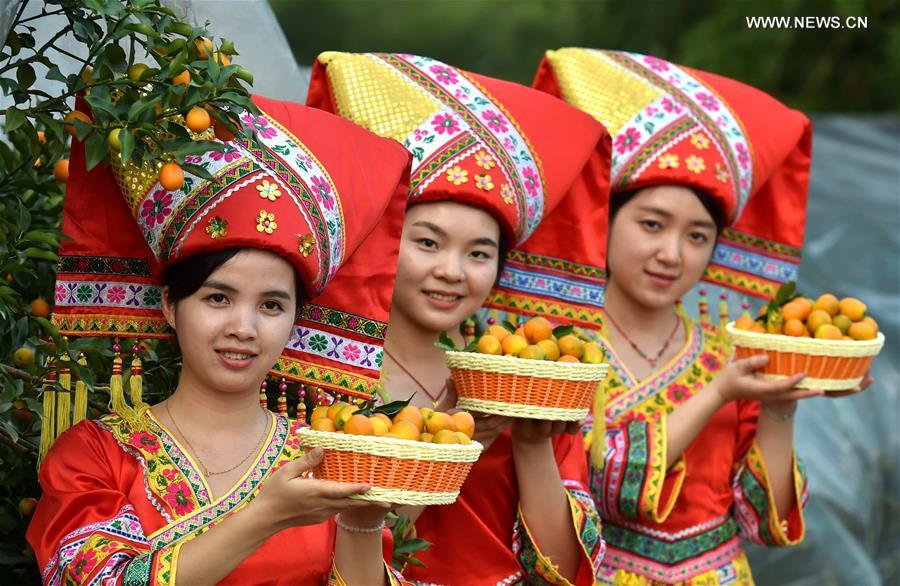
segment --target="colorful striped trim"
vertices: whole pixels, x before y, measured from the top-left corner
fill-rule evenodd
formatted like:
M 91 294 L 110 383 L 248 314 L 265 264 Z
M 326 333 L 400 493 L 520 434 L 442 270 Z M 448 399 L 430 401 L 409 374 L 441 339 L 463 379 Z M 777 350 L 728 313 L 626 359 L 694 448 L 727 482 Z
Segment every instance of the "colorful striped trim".
M 300 320 L 329 326 L 380 340 L 384 339 L 388 323 L 374 320 L 358 315 L 333 309 L 328 307 L 311 304 L 306 304 L 300 310 Z
M 376 345 L 363 343 L 356 340 L 326 331 L 311 328 L 303 326 L 295 326 L 286 348 L 314 356 L 320 357 L 354 367 L 375 370 L 379 370 L 382 363 L 383 347 Z
M 601 310 L 563 302 L 556 300 L 550 300 L 494 288 L 484 303 L 485 308 L 502 310 L 522 316 L 542 315 L 552 320 L 560 320 L 597 329 L 602 323 L 603 314 Z
M 368 400 L 374 396 L 379 384 L 379 373 L 376 369 L 371 376 L 362 375 L 332 367 L 315 364 L 286 355 L 283 353 L 271 371 L 274 376 L 284 377 L 293 381 L 318 387 L 322 387 L 338 393 Z
M 105 314 L 82 313 L 77 310 L 73 313 L 53 313 L 51 321 L 59 330 L 60 334 L 83 336 L 125 336 L 147 338 L 170 338 L 173 333 L 164 317 L 121 316 Z
M 69 273 L 83 275 L 107 275 L 128 276 L 152 278 L 149 263 L 143 259 L 122 258 L 118 257 L 65 255 L 60 258 L 57 274 Z

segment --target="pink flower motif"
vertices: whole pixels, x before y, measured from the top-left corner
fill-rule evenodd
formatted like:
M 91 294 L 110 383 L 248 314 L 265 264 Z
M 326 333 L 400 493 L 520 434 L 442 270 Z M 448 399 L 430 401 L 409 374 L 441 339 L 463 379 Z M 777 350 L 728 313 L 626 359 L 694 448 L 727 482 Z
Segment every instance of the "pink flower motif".
M 690 390 L 686 385 L 674 384 L 667 389 L 667 396 L 670 401 L 676 405 L 682 403 L 688 396 Z
M 703 353 L 700 357 L 701 362 L 707 370 L 712 371 L 717 371 L 722 368 L 722 365 L 718 358 L 714 355 L 709 353 Z
M 343 350 L 343 354 L 344 358 L 351 361 L 355 361 L 359 359 L 361 355 L 361 350 L 357 345 L 353 344 L 347 344 Z
M 126 292 L 124 288 L 117 285 L 110 288 L 107 292 L 107 302 L 118 304 L 125 300 Z
M 423 140 L 426 137 L 430 134 L 429 131 L 422 129 L 416 129 L 414 132 L 414 140 L 419 141 Z
M 747 168 L 750 160 L 750 156 L 748 151 L 743 143 L 737 143 L 735 147 L 737 154 L 737 158 L 743 169 Z
M 460 127 L 456 119 L 449 113 L 447 114 L 438 114 L 432 119 L 431 123 L 434 127 L 435 132 L 442 134 L 445 132 L 452 134 L 459 131 Z
M 650 56 L 645 56 L 644 61 L 649 67 L 655 71 L 660 72 L 668 71 L 670 65 L 665 61 L 656 57 Z
M 202 157 L 200 156 L 193 155 L 189 156 L 185 156 L 185 162 L 191 164 L 197 164 L 201 162 L 202 161 Z
M 504 133 L 508 132 L 508 128 L 506 124 L 506 120 L 497 112 L 493 110 L 489 110 L 482 113 L 482 117 L 486 122 L 488 127 L 493 131 L 499 133 Z
M 97 564 L 96 552 L 92 549 L 87 550 L 82 550 L 77 553 L 71 562 L 69 567 L 73 577 L 77 581 L 91 573 Z
M 624 414 L 619 423 L 623 426 L 627 426 L 633 423 L 637 422 L 646 423 L 647 419 L 645 414 L 641 413 L 631 412 Z
M 717 111 L 719 108 L 719 104 L 715 97 L 710 94 L 703 92 L 699 92 L 701 93 L 696 94 L 696 97 L 704 108 L 711 111 Z
M 244 114 L 241 118 L 244 123 L 250 126 L 255 133 L 262 138 L 271 139 L 277 135 L 277 131 L 273 128 L 270 127 L 268 122 L 265 118 L 261 117 Z
M 513 144 L 512 139 L 508 136 L 504 138 L 502 145 L 505 151 L 511 151 L 515 149 L 515 145 Z
M 531 167 L 526 167 L 523 169 L 524 185 L 529 194 L 533 196 L 537 195 L 537 189 L 539 178 L 535 170 Z
M 210 152 L 210 157 L 215 160 L 218 161 L 224 160 L 225 163 L 229 163 L 240 158 L 241 155 L 237 151 L 234 147 L 229 144 L 225 144 L 225 150 L 221 152 L 216 151 Z
M 319 202 L 327 209 L 332 210 L 335 204 L 334 199 L 331 193 L 331 187 L 323 176 L 315 176 L 312 180 L 312 186 L 314 194 Z
M 443 65 L 432 65 L 429 69 L 435 76 L 438 82 L 445 84 L 456 84 L 458 81 L 457 73 L 452 69 Z
M 667 97 L 662 100 L 661 104 L 664 110 L 669 113 L 673 113 L 677 114 L 682 111 L 681 105 L 673 99 Z
M 286 441 L 286 446 L 291 449 L 296 451 L 300 449 L 300 444 L 299 437 L 295 436 L 290 436 Z
M 658 108 L 654 107 L 651 106 L 646 109 L 645 112 L 647 116 L 653 116 L 659 111 Z
M 468 95 L 463 89 L 458 89 L 454 92 L 454 96 L 458 101 L 462 102 L 466 102 L 467 101 L 469 96 Z
M 636 128 L 630 127 L 616 137 L 615 144 L 616 150 L 621 154 L 634 150 L 639 145 L 640 135 Z
M 158 224 L 162 224 L 167 216 L 172 210 L 171 206 L 173 201 L 171 193 L 163 188 L 160 188 L 153 193 L 150 198 L 144 201 L 141 208 L 141 216 L 148 227 L 153 228 Z
M 185 481 L 173 483 L 168 486 L 164 499 L 174 510 L 177 516 L 181 516 L 190 512 L 194 509 L 191 499 L 190 489 Z
M 66 297 L 66 290 L 64 286 L 58 283 L 55 288 L 55 302 L 58 304 L 64 302 Z
M 154 435 L 144 432 L 138 432 L 133 434 L 129 440 L 129 444 L 142 450 L 153 453 L 157 452 L 160 448 L 158 438 Z
M 162 473 L 163 477 L 170 482 L 175 481 L 178 476 L 177 472 L 173 469 L 164 469 Z

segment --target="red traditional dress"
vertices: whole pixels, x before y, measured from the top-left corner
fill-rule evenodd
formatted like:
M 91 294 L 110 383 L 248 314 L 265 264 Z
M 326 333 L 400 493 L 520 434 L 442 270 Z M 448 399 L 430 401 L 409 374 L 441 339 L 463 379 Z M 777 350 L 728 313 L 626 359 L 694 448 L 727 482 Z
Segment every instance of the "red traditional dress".
M 794 545 L 804 537 L 802 509 L 806 501 L 806 479 L 798 458 L 794 458 L 793 475 L 796 503 L 792 510 L 776 513 L 765 464 L 755 440 L 759 402 L 731 402 L 717 412 L 672 467 L 666 470 L 666 416 L 717 376 L 731 356 L 730 344 L 716 327 L 685 318 L 686 343 L 674 359 L 645 380 L 636 380 L 617 356 L 602 328 L 598 339 L 605 345 L 611 368 L 605 385 L 606 397 L 598 393 L 586 438 L 592 453 L 591 489 L 601 514 L 608 549 L 601 575 L 602 582 L 621 584 L 752 584 L 752 577 L 739 538 L 770 546 Z M 812 131 L 807 118 L 760 91 L 730 79 L 683 67 L 654 57 L 630 53 L 581 49 L 549 50 L 536 75 L 535 86 L 562 98 L 600 120 L 613 133 L 612 195 L 654 185 L 675 184 L 701 189 L 718 201 L 729 227 L 722 232 L 704 278 L 708 282 L 754 296 L 770 297 L 780 284 L 795 278 L 803 236 Z
M 170 337 L 160 306 L 160 271 L 167 265 L 203 252 L 248 247 L 272 251 L 289 261 L 300 275 L 307 302 L 273 374 L 350 395 L 367 396 L 377 383 L 408 185 L 409 155 L 402 147 L 329 114 L 299 105 L 256 98 L 261 114 L 245 113 L 243 123 L 254 130 L 253 138 L 238 138 L 190 162 L 205 167 L 214 179 L 207 181 L 188 173 L 182 189 L 167 192 L 146 169 L 117 165 L 115 173 L 100 166 L 86 173 L 83 145 L 75 143 L 62 230 L 74 238 L 64 246 L 56 291 L 55 321 L 67 335 Z M 273 470 L 301 455 L 296 422 L 273 413 L 269 434 L 243 478 L 217 499 L 187 451 L 162 427 L 136 393 L 130 406 L 111 383 L 116 412 L 94 421 L 80 421 L 60 436 L 39 469 L 43 494 L 27 533 L 48 584 L 174 584 L 182 545 L 250 503 Z M 333 564 L 335 525 L 331 522 L 277 532 L 224 579 L 223 584 L 305 584 L 344 583 Z M 391 547 L 390 533 L 383 535 L 388 560 Z M 113 377 L 121 376 L 121 360 L 117 355 Z M 392 584 L 400 577 L 388 571 Z M 131 381 L 140 373 L 133 367 Z
M 402 141 L 413 155 L 410 204 L 448 200 L 484 209 L 499 223 L 506 244 L 512 248 L 507 260 L 521 271 L 555 271 L 561 275 L 572 273 L 572 283 L 584 280 L 584 298 L 592 297 L 597 308 L 602 297 L 602 252 L 578 244 L 591 229 L 605 230 L 606 214 L 600 210 L 608 199 L 609 137 L 603 128 L 589 117 L 558 100 L 513 83 L 473 74 L 429 58 L 404 54 L 353 54 L 328 52 L 320 55 L 314 67 L 307 104 L 337 113 L 377 133 Z M 407 566 L 403 575 L 420 584 L 459 584 L 568 583 L 530 537 L 527 520 L 521 514 L 509 429 L 501 434 L 473 467 L 454 505 L 428 507 L 415 524 L 418 537 L 431 541 L 431 547 L 417 555 L 426 567 Z M 554 453 L 568 497 L 572 527 L 583 549 L 576 584 L 593 584 L 604 549 L 595 509 L 587 489 L 587 462 L 580 437 L 566 435 L 553 439 Z M 550 288 L 530 277 L 532 287 L 508 284 L 492 291 L 487 303 L 490 307 L 532 312 L 558 312 L 558 299 L 538 308 L 533 288 Z M 548 256 L 557 250 L 524 249 L 526 239 L 556 238 L 562 229 L 572 230 L 573 250 L 596 251 L 580 261 L 599 265 L 579 274 L 567 259 Z M 593 308 L 583 309 L 578 296 L 567 305 L 594 315 Z M 542 222 L 557 218 L 555 232 L 549 235 Z M 591 192 L 582 199 L 570 197 L 575 192 Z

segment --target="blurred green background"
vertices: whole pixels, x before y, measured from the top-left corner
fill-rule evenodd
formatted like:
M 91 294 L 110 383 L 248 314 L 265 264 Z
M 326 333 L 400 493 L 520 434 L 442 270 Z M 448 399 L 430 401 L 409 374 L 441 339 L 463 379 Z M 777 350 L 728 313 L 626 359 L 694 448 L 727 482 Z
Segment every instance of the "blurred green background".
M 299 65 L 308 67 L 322 50 L 406 52 L 430 56 L 468 70 L 529 84 L 544 50 L 564 46 L 581 46 L 642 52 L 739 79 L 775 95 L 790 106 L 809 112 L 884 112 L 898 109 L 897 89 L 900 70 L 900 0 L 717 0 L 269 0 L 284 30 Z M 750 29 L 745 21 L 747 16 L 822 16 L 867 17 L 867 29 Z

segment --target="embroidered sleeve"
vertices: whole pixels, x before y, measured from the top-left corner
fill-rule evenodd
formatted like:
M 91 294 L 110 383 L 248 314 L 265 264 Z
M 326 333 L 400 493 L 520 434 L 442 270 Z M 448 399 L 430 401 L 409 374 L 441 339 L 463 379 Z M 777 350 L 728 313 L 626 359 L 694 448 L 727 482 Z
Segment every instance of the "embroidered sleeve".
M 793 481 L 795 493 L 795 504 L 791 511 L 783 517 L 777 513 L 766 466 L 758 445 L 753 441 L 749 450 L 744 457 L 733 480 L 734 509 L 742 537 L 757 544 L 768 546 L 783 546 L 794 545 L 803 540 L 806 526 L 802 515 L 808 499 L 807 480 L 804 466 L 795 453 L 793 460 Z
M 412 582 L 405 580 L 400 572 L 393 568 L 386 561 L 384 564 L 387 579 L 385 583 L 389 586 L 415 586 Z M 328 586 L 348 586 L 337 569 L 336 564 L 332 563 L 331 571 L 327 582 Z
M 593 462 L 591 484 L 599 506 L 601 517 L 615 519 L 628 519 L 654 523 L 664 522 L 670 514 L 678 498 L 686 473 L 686 462 L 684 454 L 666 471 L 666 414 L 662 413 L 646 421 L 638 419 L 623 424 L 615 425 L 607 423 L 605 454 L 600 466 Z
M 116 516 L 110 519 L 85 525 L 63 537 L 56 552 L 42 572 L 45 585 L 92 585 L 167 586 L 174 583 L 174 570 L 181 543 L 156 550 L 151 550 L 131 505 L 125 505 Z

